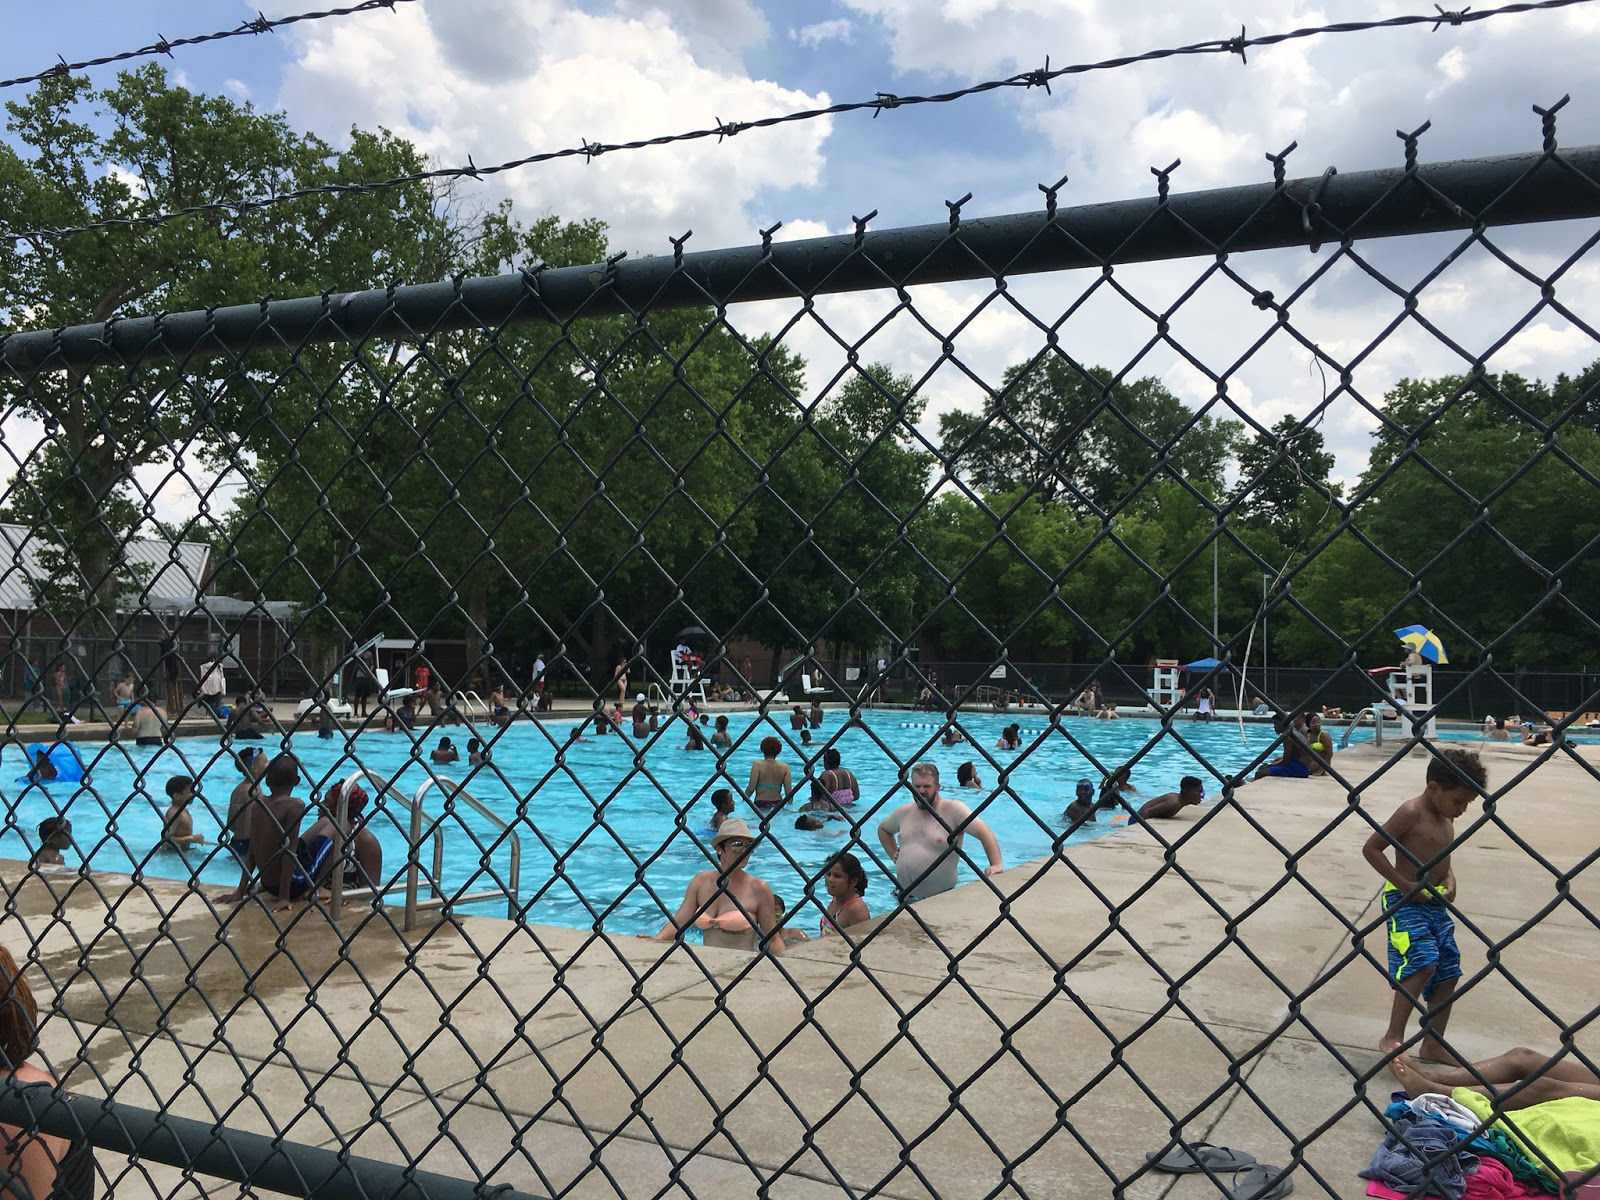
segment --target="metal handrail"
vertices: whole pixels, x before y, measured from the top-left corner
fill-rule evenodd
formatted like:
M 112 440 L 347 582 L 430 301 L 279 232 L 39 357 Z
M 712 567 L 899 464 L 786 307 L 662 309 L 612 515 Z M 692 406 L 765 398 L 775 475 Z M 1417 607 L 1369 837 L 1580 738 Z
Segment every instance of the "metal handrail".
M 492 717 L 493 713 L 489 705 L 479 694 L 472 690 L 455 692 L 455 701 L 467 702 L 468 716 L 472 715 L 472 704 L 481 708 L 485 717 Z
M 411 801 L 411 831 L 409 839 L 412 853 L 408 856 L 404 929 L 409 932 L 416 927 L 418 911 L 424 907 L 440 907 L 502 897 L 508 901 L 508 919 L 515 919 L 520 891 L 521 840 L 507 821 L 453 780 L 435 776 L 423 782 L 416 791 Z M 444 846 L 442 832 L 436 823 L 434 829 L 433 900 L 420 902 L 418 895 L 420 884 L 420 862 L 416 850 L 422 834 L 423 798 L 435 785 L 448 786 L 450 799 L 463 799 L 501 832 L 510 834 L 511 854 L 508 887 L 454 897 L 440 895 L 438 881 L 443 875 Z
M 1383 725 L 1384 717 L 1380 706 L 1373 705 L 1362 709 L 1355 713 L 1346 728 L 1340 740 L 1339 747 L 1342 750 L 1348 747 L 1352 734 L 1366 716 L 1372 716 L 1375 731 L 1374 744 L 1381 746 L 1383 742 Z

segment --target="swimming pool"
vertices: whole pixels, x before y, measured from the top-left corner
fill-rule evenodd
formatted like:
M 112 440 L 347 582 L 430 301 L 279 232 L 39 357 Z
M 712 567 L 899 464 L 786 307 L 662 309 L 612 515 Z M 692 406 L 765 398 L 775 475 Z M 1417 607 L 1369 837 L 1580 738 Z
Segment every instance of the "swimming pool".
M 1183 722 L 1168 734 L 1154 720 L 1065 721 L 1054 731 L 1037 709 L 961 717 L 972 743 L 948 748 L 937 743 L 941 729 L 932 715 L 876 710 L 848 729 L 841 714 L 829 714 L 810 747 L 799 747 L 784 715 L 729 714 L 735 748 L 720 762 L 712 752 L 685 752 L 682 725 L 668 726 L 639 752 L 620 735 L 571 740 L 576 721 L 520 722 L 497 734 L 491 769 L 427 766 L 426 755 L 444 735 L 460 746 L 475 730 L 447 726 L 413 741 L 403 734 L 366 733 L 327 740 L 300 733 L 289 744 L 302 766 L 301 798 L 309 800 L 361 768 L 396 789 L 377 807 L 372 827 L 383 845 L 385 876 L 395 877 L 405 861 L 409 810 L 402 800 L 431 778 L 459 783 L 512 824 L 522 841 L 520 902 L 529 922 L 625 933 L 654 932 L 679 902 L 692 875 L 712 864 L 705 849 L 715 787 L 743 788 L 762 736 L 776 733 L 798 782 L 809 760 L 820 775 L 822 747 L 832 743 L 859 779 L 863 795 L 851 814 L 854 831 L 835 821 L 821 833 L 793 829 L 797 803 L 774 818 L 750 865 L 791 907 L 790 923 L 816 927 L 816 907 L 800 912 L 810 878 L 841 848 L 857 852 L 872 879 L 866 899 L 875 912 L 892 903 L 892 881 L 872 863 L 878 819 L 911 797 L 902 782 L 905 765 L 927 758 L 939 766 L 945 792 L 977 806 L 1000 840 L 1007 867 L 1053 853 L 1064 828 L 1062 813 L 1080 776 L 1101 777 L 1090 756 L 1109 769 L 1139 755 L 1131 780 L 1143 796 L 1175 790 L 1182 774 L 1198 774 L 1213 793 L 1218 773 L 1237 773 L 1272 743 L 1266 726 Z M 8 748 L 0 765 L 0 791 L 10 818 L 0 841 L 0 856 L 27 859 L 39 820 L 63 813 L 71 819 L 77 854 L 98 869 L 231 886 L 238 881 L 238 866 L 213 844 L 181 852 L 157 849 L 167 777 L 183 773 L 199 780 L 194 828 L 214 840 L 239 774 L 231 753 L 212 739 L 190 738 L 161 747 L 79 744 L 90 771 L 88 784 L 21 785 L 19 748 Z M 511 846 L 490 822 L 435 787 L 423 807 L 447 832 L 443 884 L 451 895 L 482 891 L 507 878 Z M 1023 728 L 1023 753 L 994 749 L 1002 727 L 1015 721 Z M 957 789 L 956 767 L 970 758 L 978 768 L 982 791 Z M 1103 821 L 1065 839 L 1068 846 L 1118 827 Z M 461 910 L 505 916 L 505 902 L 478 902 Z M 423 871 L 431 869 L 432 845 L 423 842 Z M 969 838 L 966 850 L 982 864 L 982 848 Z M 379 787 L 370 779 L 363 783 L 377 803 Z M 1197 764 L 1185 741 L 1212 765 Z M 253 742 L 277 754 L 280 742 Z M 812 893 L 826 903 L 826 891 L 818 881 Z M 737 814 L 755 822 L 742 802 Z

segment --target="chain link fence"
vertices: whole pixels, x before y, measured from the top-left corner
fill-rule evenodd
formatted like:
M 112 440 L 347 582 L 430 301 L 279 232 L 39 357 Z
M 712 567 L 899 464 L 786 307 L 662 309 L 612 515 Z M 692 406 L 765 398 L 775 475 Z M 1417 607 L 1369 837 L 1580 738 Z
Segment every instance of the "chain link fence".
M 95 1143 L 104 1190 L 174 1197 L 239 1184 L 322 1196 L 520 1189 L 528 1195 L 1156 1196 L 1178 1166 L 1239 1195 L 1364 1194 L 1367 1158 L 1381 1141 L 1440 1179 L 1497 1154 L 1546 1194 L 1592 1171 L 1533 1115 L 1545 1099 L 1593 1100 L 1594 789 L 1585 725 L 1599 705 L 1595 559 L 1600 375 L 1537 381 L 1493 369 L 1495 355 L 1540 320 L 1590 344 L 1600 148 L 1559 149 L 1551 109 L 1536 153 L 1428 166 L 1407 134 L 1400 168 L 1291 178 L 1285 150 L 1264 184 L 1185 194 L 1162 169 L 1155 196 L 1078 210 L 1047 186 L 1039 212 L 975 219 L 956 201 L 940 224 L 711 251 L 560 266 L 556 253 L 513 273 L 12 333 L 0 340 L 7 450 L 5 600 L 5 938 L 39 1000 L 43 1062 L 79 1098 L 44 1112 L 17 1086 L 2 1101 L 17 1123 Z M 1522 1025 L 1486 1027 L 1392 984 L 1370 839 L 1455 918 L 1465 967 L 1450 1008 L 1516 1011 Z M 1491 1095 L 1458 1129 L 1394 1102 L 1377 1035 L 1392 997 L 1407 1048 L 1491 1063 L 1458 1075 Z M 1530 298 L 1486 338 L 1457 336 L 1453 268 L 1488 263 Z M 1437 790 L 1484 800 L 1439 840 L 1377 830 L 1429 771 Z M 1410 624 L 1447 646 L 1451 664 L 1397 700 L 1385 675 Z M 1253 370 L 1287 356 L 1303 378 L 1280 420 L 1250 396 Z M 1340 422 L 1371 431 L 1367 470 L 1341 479 L 1323 439 Z M 1455 900 L 1448 853 L 1479 849 L 1474 886 L 1512 888 L 1501 908 Z M 1321 296 L 1357 293 L 1368 333 L 1318 331 Z M 1535 725 L 1503 749 L 1476 728 L 1488 703 Z M 1448 1094 L 1457 1077 L 1400 1059 L 1402 1088 Z M 1445 752 L 1454 736 L 1484 741 L 1488 783 Z M 1138 808 L 1172 789 L 1182 816 L 1168 823 Z M 1452 364 L 1430 381 L 1390 369 L 1418 359 Z M 1244 784 L 1273 763 L 1321 777 Z M 1492 1040 L 1562 1053 L 1504 1060 Z M 1321 728 L 1256 718 L 1316 712 Z

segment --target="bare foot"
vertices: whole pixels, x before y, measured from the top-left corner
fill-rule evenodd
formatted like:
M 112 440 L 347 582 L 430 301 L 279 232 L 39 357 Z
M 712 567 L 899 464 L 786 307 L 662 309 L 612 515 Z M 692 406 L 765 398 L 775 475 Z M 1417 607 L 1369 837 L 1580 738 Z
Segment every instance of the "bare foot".
M 1403 1042 L 1403 1038 L 1386 1034 L 1379 1042 L 1378 1047 L 1379 1053 L 1386 1056 L 1392 1054 L 1399 1049 Z
M 1388 1063 L 1388 1069 L 1406 1093 L 1413 1098 L 1427 1094 L 1443 1094 L 1444 1090 L 1421 1073 L 1406 1053 L 1400 1053 Z

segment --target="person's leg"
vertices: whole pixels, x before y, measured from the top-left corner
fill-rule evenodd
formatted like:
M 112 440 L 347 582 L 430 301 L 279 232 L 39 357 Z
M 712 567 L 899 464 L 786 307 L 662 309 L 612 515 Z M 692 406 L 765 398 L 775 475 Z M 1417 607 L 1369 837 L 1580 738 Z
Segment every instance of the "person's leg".
M 1476 1085 L 1459 1085 L 1495 1101 L 1505 1111 L 1518 1110 L 1557 1099 L 1582 1098 L 1600 1101 L 1600 1083 L 1587 1083 L 1541 1076 L 1521 1083 L 1511 1081 L 1499 1088 Z M 1422 1067 L 1403 1053 L 1398 1055 L 1388 1064 L 1391 1073 L 1412 1098 L 1427 1094 L 1449 1095 L 1455 1088 L 1439 1076 L 1445 1073 Z
M 1422 1018 L 1422 1029 L 1425 1035 L 1419 1050 L 1420 1057 L 1428 1062 L 1457 1066 L 1462 1062 L 1444 1045 L 1453 994 L 1461 974 L 1460 956 L 1454 937 L 1454 925 L 1447 906 L 1442 903 L 1428 903 L 1416 910 L 1424 917 L 1433 946 L 1435 971 L 1432 984 L 1424 989 L 1422 996 L 1428 1008 Z
M 1460 1060 L 1445 1047 L 1444 1040 L 1450 1014 L 1450 1008 L 1457 980 L 1451 979 L 1441 980 L 1425 995 L 1426 1010 L 1421 1019 L 1421 1028 L 1424 1034 L 1418 1053 L 1422 1060 L 1430 1064 L 1457 1065 Z
M 1399 981 L 1391 980 L 1394 991 L 1388 1028 L 1378 1044 L 1380 1052 L 1389 1053 L 1398 1049 L 1405 1041 L 1405 1032 L 1411 1013 L 1417 1009 L 1421 993 L 1433 977 L 1434 968 L 1430 965 Z
M 1451 1086 L 1480 1086 L 1484 1084 L 1508 1084 L 1537 1075 L 1547 1078 L 1569 1082 L 1600 1085 L 1600 1076 L 1581 1062 L 1564 1058 L 1555 1060 L 1542 1052 L 1524 1047 L 1517 1047 L 1500 1055 L 1474 1063 L 1469 1067 L 1430 1066 L 1427 1073 L 1434 1081 Z

